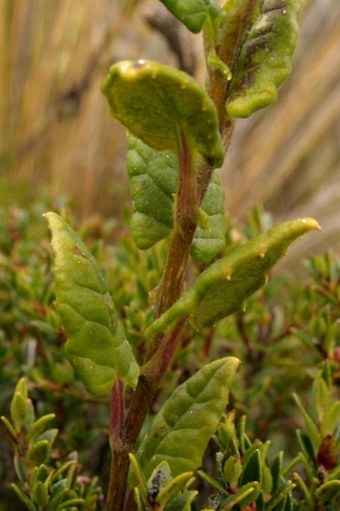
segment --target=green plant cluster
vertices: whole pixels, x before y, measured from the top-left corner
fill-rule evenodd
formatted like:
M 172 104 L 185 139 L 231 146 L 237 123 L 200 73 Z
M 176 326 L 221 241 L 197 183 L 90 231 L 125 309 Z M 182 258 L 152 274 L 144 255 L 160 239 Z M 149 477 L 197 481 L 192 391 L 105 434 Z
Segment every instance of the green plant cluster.
M 21 378 L 16 386 L 14 394 L 10 404 L 11 421 L 2 416 L 2 422 L 12 442 L 15 453 L 14 463 L 19 484 L 12 484 L 13 490 L 28 511 L 37 511 L 41 509 L 48 511 L 58 511 L 65 510 L 74 511 L 81 508 L 89 511 L 97 509 L 96 503 L 102 494 L 95 478 L 89 479 L 78 477 L 78 463 L 76 458 L 62 463 L 55 462 L 51 464 L 51 450 L 59 430 L 48 427 L 55 418 L 55 413 L 48 414 L 36 419 L 32 401 L 28 396 L 27 382 L 25 378 Z
M 20 379 L 9 404 L 9 393 L 4 399 L 10 409 L 1 420 L 14 448 L 18 483 L 11 486 L 25 507 L 31 511 L 99 509 L 103 504 L 95 475 L 102 475 L 106 488 L 106 511 L 193 511 L 200 510 L 234 511 L 333 511 L 339 503 L 340 487 L 338 459 L 340 403 L 332 394 L 339 382 L 339 260 L 331 255 L 313 257 L 308 264 L 311 281 L 301 289 L 295 284 L 291 289 L 278 278 L 267 284 L 273 267 L 296 239 L 320 227 L 316 220 L 306 217 L 263 228 L 265 217 L 255 208 L 242 237 L 224 218 L 224 197 L 218 170 L 228 149 L 236 117 L 246 117 L 276 100 L 278 88 L 289 75 L 298 32 L 297 17 L 303 5 L 299 0 L 228 0 L 222 8 L 215 0 L 166 1 L 162 3 L 192 32 L 203 31 L 207 69 L 206 90 L 190 75 L 150 60 L 123 61 L 113 64 L 101 87 L 113 114 L 128 130 L 127 163 L 132 202 L 131 234 L 135 244 L 125 240 L 117 247 L 106 246 L 86 229 L 77 233 L 66 214 L 45 213 L 51 233 L 52 259 L 44 241 L 27 251 L 20 238 L 28 227 L 18 221 L 19 235 L 14 243 L 9 228 L 3 230 L 0 275 L 4 288 L 0 305 L 4 322 L 0 329 L 1 355 L 5 371 L 2 380 L 12 383 L 22 372 L 31 383 L 32 401 L 28 394 L 27 379 Z M 66 458 L 74 447 L 91 476 L 88 480 L 77 474 L 76 463 Z M 53 419 L 61 431 L 60 452 L 55 449 L 57 429 L 47 429 Z M 297 445 L 291 443 L 291 432 L 296 432 Z
M 244 466 L 246 449 L 239 446 L 241 429 L 247 440 L 247 449 L 253 444 L 267 453 L 261 456 L 268 469 L 262 468 L 262 473 L 275 470 L 272 459 L 279 457 L 287 486 L 293 480 L 296 488 L 286 498 L 302 509 L 306 501 L 315 503 L 315 493 L 323 483 L 339 479 L 336 467 L 330 467 L 320 480 L 321 460 L 319 453 L 322 441 L 331 449 L 329 466 L 333 464 L 338 441 L 337 427 L 334 422 L 339 404 L 330 397 L 330 388 L 339 385 L 339 362 L 338 358 L 339 326 L 338 322 L 340 265 L 337 257 L 328 254 L 305 261 L 310 278 L 304 285 L 295 283 L 288 278 L 274 277 L 268 285 L 249 300 L 246 310 L 223 320 L 216 329 L 190 330 L 185 336 L 165 382 L 173 389 L 208 358 L 231 354 L 242 360 L 238 376 L 231 387 L 231 410 L 221 423 L 215 436 L 211 457 L 216 456 L 216 469 L 200 471 L 199 475 L 211 489 L 209 509 L 232 496 L 229 479 L 211 480 L 222 459 L 241 459 Z M 44 474 L 57 465 L 57 477 L 63 478 L 68 469 L 75 473 L 75 460 L 63 473 L 61 460 L 67 458 L 67 453 L 78 451 L 82 465 L 88 466 L 93 452 L 90 446 L 97 436 L 103 439 L 96 446 L 105 445 L 105 425 L 109 415 L 105 403 L 91 402 L 72 372 L 62 352 L 64 337 L 59 318 L 55 316 L 53 304 L 55 297 L 54 284 L 51 278 L 51 260 L 47 246 L 47 233 L 43 229 L 41 213 L 47 206 L 39 206 L 30 211 L 11 209 L 2 215 L 3 234 L 2 239 L 1 294 L 2 410 L 7 408 L 12 390 L 19 375 L 24 374 L 29 380 L 34 406 L 40 418 L 53 418 L 52 412 L 58 409 L 60 416 L 53 419 L 61 431 L 54 441 L 61 458 L 56 460 L 52 448 L 42 470 Z M 103 245 L 102 239 L 108 239 L 104 229 L 97 233 L 95 228 L 84 226 L 80 232 L 102 263 L 112 295 L 131 343 L 142 357 L 143 346 L 140 342 L 140 334 L 150 322 L 151 312 L 148 296 L 159 280 L 167 251 L 165 243 L 153 248 L 143 257 L 129 238 L 123 235 L 118 243 Z M 140 468 L 138 499 L 168 503 L 173 498 L 192 503 L 193 509 L 199 509 L 192 471 L 185 470 L 181 475 L 172 475 L 170 468 L 162 466 L 161 477 L 156 468 L 146 481 Z M 268 217 L 256 208 L 242 231 L 228 228 L 226 254 L 241 237 L 252 239 L 268 224 Z M 1 500 L 4 511 L 9 511 L 12 500 L 9 485 L 17 476 L 10 469 L 10 454 L 7 448 L 6 464 L 1 475 L 4 485 Z M 37 466 L 28 468 L 15 485 L 34 504 L 33 493 L 28 493 L 28 480 L 35 481 Z M 26 363 L 31 340 L 39 344 L 34 361 Z M 311 418 L 308 423 L 316 440 L 315 445 L 308 441 L 310 433 L 300 420 L 303 415 Z M 105 472 L 92 466 L 87 475 L 91 481 L 98 474 L 105 481 Z M 302 401 L 315 403 L 308 414 L 299 412 Z M 21 266 L 21 281 L 27 282 L 26 286 L 19 285 L 14 269 Z M 240 496 L 242 476 L 239 472 L 236 495 Z M 332 483 L 330 492 L 324 496 L 336 495 L 337 483 Z M 156 409 L 166 393 L 165 387 L 155 402 Z M 292 397 L 294 391 L 300 396 L 298 408 Z M 2 435 L 2 450 L 6 453 L 6 436 Z M 330 408 L 328 419 L 322 419 L 325 408 Z M 32 227 L 37 222 L 42 225 L 37 234 Z M 309 491 L 308 497 L 302 490 L 304 481 Z M 96 418 L 95 423 L 88 413 L 89 406 Z M 300 427 L 296 442 L 291 439 Z M 263 494 L 267 498 L 271 490 L 266 489 Z M 315 379 L 313 394 L 309 390 Z M 32 273 L 37 277 L 32 286 Z M 46 298 L 42 290 L 50 290 Z M 244 413 L 248 416 L 246 428 Z M 155 484 L 159 491 L 155 497 Z M 99 499 L 97 509 L 102 508 Z

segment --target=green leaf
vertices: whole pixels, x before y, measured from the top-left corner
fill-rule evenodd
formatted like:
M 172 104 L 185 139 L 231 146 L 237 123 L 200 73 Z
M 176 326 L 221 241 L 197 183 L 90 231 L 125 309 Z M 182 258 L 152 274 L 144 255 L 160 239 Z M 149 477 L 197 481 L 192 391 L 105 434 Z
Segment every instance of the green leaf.
M 317 413 L 317 417 L 320 424 L 322 424 L 323 419 L 326 412 L 331 405 L 332 402 L 330 390 L 327 384 L 320 374 L 316 376 L 316 377 L 313 383 L 313 402 Z
M 198 492 L 194 490 L 190 491 L 187 491 L 177 497 L 170 503 L 168 505 L 166 508 L 166 511 L 188 511 L 191 509 L 190 505 L 193 501 L 196 496 L 197 496 Z
M 133 211 L 130 227 L 133 239 L 139 249 L 147 249 L 170 234 L 173 226 L 173 198 L 176 193 L 178 178 L 178 159 L 174 152 L 168 151 L 156 151 L 134 136 L 129 135 L 128 139 L 127 164 Z
M 242 472 L 242 463 L 239 455 L 233 455 L 228 458 L 225 463 L 223 469 L 224 476 L 227 482 L 232 486 L 236 486 L 236 484 Z
M 325 413 L 321 427 L 321 431 L 322 435 L 332 434 L 340 423 L 340 401 L 336 401 L 331 404 L 325 412 Z
M 223 11 L 214 0 L 161 0 L 161 1 L 173 15 L 185 25 L 188 29 L 194 33 L 200 32 L 209 17 L 214 18 L 223 16 Z
M 257 481 L 261 484 L 262 480 L 262 476 L 261 457 L 259 449 L 256 449 L 249 458 L 246 463 L 242 475 L 241 480 L 241 484 L 244 485 L 250 482 Z
M 28 429 L 26 438 L 27 442 L 30 442 L 34 440 L 42 434 L 45 430 L 46 426 L 50 421 L 55 419 L 56 415 L 52 413 L 44 416 L 38 419 L 33 423 L 29 429 Z
M 310 440 L 312 444 L 314 453 L 315 455 L 318 450 L 321 443 L 321 434 L 314 420 L 306 410 L 301 401 L 298 395 L 294 393 L 293 396 L 294 400 L 303 416 Z
M 275 494 L 281 484 L 283 475 L 283 451 L 280 451 L 276 456 L 272 464 L 271 470 L 273 486 L 272 489 L 272 493 Z
M 234 249 L 230 254 L 214 263 L 197 278 L 192 288 L 188 291 L 166 312 L 152 323 L 145 332 L 146 337 L 150 338 L 156 333 L 163 331 L 175 321 L 184 316 L 192 316 L 197 325 L 210 326 L 217 321 L 244 308 L 246 299 L 258 289 L 265 284 L 268 278 L 268 273 L 271 268 L 285 253 L 289 245 L 297 238 L 306 232 L 313 229 L 319 229 L 319 225 L 314 219 L 304 218 L 283 223 L 243 245 Z
M 55 268 L 57 307 L 67 334 L 67 341 L 65 347 L 66 354 L 70 362 L 82 380 L 88 392 L 98 396 L 109 393 L 117 376 L 132 387 L 136 385 L 139 369 L 132 352 L 131 347 L 126 338 L 104 279 L 98 268 L 94 258 L 86 246 L 62 218 L 56 214 L 51 212 L 46 214 L 52 234 L 52 245 L 55 257 Z
M 244 509 L 257 499 L 261 491 L 260 483 L 254 481 L 247 484 L 243 486 L 233 495 L 222 501 L 223 511 L 228 511 L 234 508 L 239 505 L 243 511 Z
M 167 485 L 162 488 L 157 496 L 156 502 L 161 506 L 165 506 L 168 502 L 173 500 L 188 484 L 193 475 L 193 472 L 186 472 L 177 476 L 169 481 Z
M 305 482 L 299 473 L 295 472 L 294 471 L 293 477 L 295 484 L 300 490 L 307 505 L 307 509 L 313 510 L 313 497 L 312 492 L 310 487 L 308 488 Z M 275 496 L 273 500 L 275 499 L 275 505 L 278 498 L 278 497 Z M 280 497 L 280 492 L 279 495 Z
M 49 497 L 48 496 L 48 492 L 46 487 L 42 481 L 37 481 L 33 489 L 33 498 L 36 503 L 40 506 L 45 506 L 48 502 Z
M 12 488 L 21 501 L 26 507 L 27 510 L 30 511 L 37 511 L 37 508 L 27 495 L 16 485 L 14 484 L 12 484 Z
M 38 466 L 45 462 L 48 456 L 50 447 L 50 443 L 46 440 L 42 440 L 30 445 L 26 457 L 26 463 L 29 468 L 37 467 Z
M 195 233 L 191 249 L 191 254 L 198 262 L 207 264 L 224 249 L 225 243 L 225 227 L 224 204 L 224 189 L 221 182 L 219 172 L 215 170 L 209 183 L 206 193 L 202 202 L 201 208 L 206 216 L 206 222 L 201 225 L 198 223 Z
M 323 484 L 316 490 L 315 495 L 318 501 L 324 502 L 328 501 L 332 501 L 340 495 L 340 480 L 330 480 L 332 481 L 328 481 Z
M 296 434 L 299 444 L 301 452 L 309 462 L 314 464 L 315 462 L 315 454 L 314 450 L 313 445 L 309 436 L 305 432 L 298 429 L 297 431 L 296 429 Z
M 17 445 L 19 442 L 19 437 L 17 433 L 10 422 L 9 421 L 5 416 L 1 416 L 1 420 L 6 430 L 6 431 L 14 444 Z
M 15 391 L 22 395 L 23 399 L 26 400 L 28 399 L 28 387 L 26 378 L 21 378 L 17 383 Z
M 275 495 L 271 498 L 266 507 L 266 511 L 271 511 L 275 510 L 280 503 L 281 502 L 290 494 L 293 489 L 294 489 L 295 485 L 294 483 L 286 483 L 283 487 L 279 489 Z
M 173 205 L 178 183 L 178 158 L 172 151 L 155 151 L 136 137 L 129 135 L 128 140 L 127 163 L 133 212 L 130 226 L 133 238 L 138 248 L 143 250 L 151 247 L 157 242 L 170 234 L 173 227 Z M 197 261 L 207 263 L 224 249 L 225 241 L 224 204 L 224 190 L 220 179 L 219 172 L 215 170 L 209 183 L 201 208 L 206 221 L 203 225 L 198 225 L 194 236 L 191 253 Z
M 261 0 L 260 8 L 247 33 L 242 45 L 230 86 L 229 95 L 227 102 L 227 112 L 232 117 L 247 117 L 255 111 L 271 104 L 277 99 L 277 90 L 291 72 L 291 59 L 294 52 L 298 36 L 298 27 L 297 18 L 303 6 L 303 0 Z
M 24 398 L 22 394 L 16 391 L 11 401 L 10 406 L 11 417 L 13 421 L 16 431 L 19 432 L 24 427 L 27 422 L 28 418 L 28 414 L 27 399 Z
M 207 94 L 192 77 L 183 72 L 153 61 L 136 60 L 118 62 L 111 67 L 108 75 L 102 85 L 101 90 L 107 98 L 111 108 L 112 115 L 125 125 L 130 132 L 155 150 L 168 150 L 177 153 L 184 137 L 191 150 L 204 156 L 209 163 L 215 166 L 222 166 L 224 152 L 219 132 L 217 114 L 214 104 Z
M 139 459 L 147 478 L 161 461 L 166 461 L 169 465 L 173 476 L 195 470 L 200 466 L 203 454 L 209 440 L 218 427 L 219 421 L 227 403 L 229 387 L 233 378 L 239 362 L 236 358 L 228 357 L 207 364 L 174 391 L 156 416 L 147 435 L 143 440 L 138 453 Z

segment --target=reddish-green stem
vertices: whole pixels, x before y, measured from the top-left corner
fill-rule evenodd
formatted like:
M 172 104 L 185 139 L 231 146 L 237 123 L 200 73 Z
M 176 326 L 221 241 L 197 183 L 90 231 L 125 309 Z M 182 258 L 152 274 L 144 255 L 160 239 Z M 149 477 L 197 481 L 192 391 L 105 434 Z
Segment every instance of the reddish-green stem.
M 169 365 L 185 321 L 181 321 L 172 333 L 167 336 L 157 336 L 150 343 L 147 351 L 146 360 L 150 363 L 145 365 L 132 398 L 129 411 L 121 435 L 121 443 L 117 443 L 117 449 L 113 445 L 113 452 L 107 506 L 109 511 L 121 511 L 124 507 L 127 477 L 129 465 L 128 455 L 135 445 L 141 428 L 155 395 L 157 389 Z M 196 174 L 193 168 L 191 151 L 184 134 L 180 131 L 178 139 L 179 143 L 179 161 L 180 181 L 177 197 L 175 226 L 161 283 L 159 288 L 156 311 L 156 317 L 164 313 L 179 297 L 181 293 L 192 241 L 196 226 L 197 190 L 197 183 Z M 157 356 L 158 349 L 163 362 L 157 368 L 153 358 Z M 130 511 L 136 507 L 130 498 L 125 511 Z
M 178 138 L 179 154 L 179 167 L 180 181 L 177 195 L 175 225 L 161 282 L 158 291 L 155 314 L 157 318 L 171 307 L 180 297 L 182 290 L 192 242 L 197 223 L 197 209 L 203 199 L 213 171 L 212 167 L 205 162 L 193 162 L 193 157 L 190 146 L 183 132 L 179 130 Z M 129 463 L 128 455 L 134 447 L 145 419 L 160 383 L 168 367 L 186 321 L 185 319 L 178 323 L 174 331 L 167 335 L 158 335 L 150 341 L 147 352 L 144 366 L 135 391 L 132 397 L 129 410 L 120 437 L 121 442 L 113 445 L 112 458 L 107 506 L 107 511 L 135 511 L 136 506 L 131 496 L 125 504 Z M 219 115 L 221 136 L 226 150 L 229 145 L 233 128 L 233 122 L 226 114 L 223 102 L 225 98 L 225 83 L 221 80 L 211 76 L 209 88 L 209 93 L 219 112 L 224 111 Z M 154 362 L 161 359 L 159 366 Z

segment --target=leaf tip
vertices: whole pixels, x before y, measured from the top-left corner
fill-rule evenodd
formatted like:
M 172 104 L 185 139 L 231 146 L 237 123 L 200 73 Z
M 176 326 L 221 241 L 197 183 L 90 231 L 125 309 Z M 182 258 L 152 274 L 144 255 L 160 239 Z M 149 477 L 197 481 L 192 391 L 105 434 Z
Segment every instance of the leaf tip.
M 302 224 L 305 224 L 309 231 L 310 230 L 322 230 L 322 228 L 318 222 L 314 219 L 309 217 L 304 217 L 306 218 L 301 218 L 301 220 L 300 220 Z

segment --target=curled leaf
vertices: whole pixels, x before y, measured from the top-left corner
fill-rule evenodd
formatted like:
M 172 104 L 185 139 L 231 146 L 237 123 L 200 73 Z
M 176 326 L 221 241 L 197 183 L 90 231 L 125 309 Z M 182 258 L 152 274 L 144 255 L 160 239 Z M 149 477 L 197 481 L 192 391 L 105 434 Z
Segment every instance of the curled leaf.
M 197 325 L 210 326 L 217 321 L 244 308 L 245 300 L 258 289 L 266 283 L 269 271 L 272 267 L 285 253 L 289 245 L 297 238 L 309 230 L 320 228 L 317 222 L 310 218 L 303 218 L 283 223 L 243 245 L 234 249 L 230 254 L 214 263 L 197 278 L 192 288 L 185 293 L 172 307 L 150 325 L 145 334 L 149 339 L 156 333 L 163 331 L 175 321 L 184 316 L 192 316 Z
M 291 71 L 291 59 L 294 52 L 298 36 L 298 27 L 297 18 L 302 8 L 303 0 L 261 0 L 258 14 L 252 22 L 241 47 L 240 53 L 234 71 L 229 91 L 229 96 L 226 107 L 228 114 L 232 117 L 247 117 L 255 111 L 271 104 L 277 99 L 277 91 L 279 87 L 289 75 Z
M 138 379 L 139 368 L 123 330 L 103 276 L 99 270 L 94 258 L 84 243 L 80 240 L 76 234 L 59 215 L 51 212 L 46 214 L 52 234 L 52 245 L 55 257 L 55 271 L 57 300 L 56 305 L 66 331 L 67 337 L 65 348 L 66 354 L 70 362 L 82 380 L 88 392 L 98 396 L 109 393 L 117 377 L 134 387 Z
M 142 442 L 138 454 L 138 458 L 147 478 L 159 463 L 166 461 L 170 467 L 172 475 L 176 476 L 185 472 L 196 470 L 201 464 L 202 457 L 209 440 L 218 427 L 219 421 L 227 403 L 229 388 L 239 363 L 237 359 L 232 357 L 228 357 L 210 363 L 204 366 L 196 373 L 173 392 L 155 418 L 147 435 Z
M 223 163 L 224 152 L 218 128 L 217 112 L 213 103 L 207 94 L 192 77 L 183 72 L 153 61 L 138 60 L 118 62 L 111 67 L 108 75 L 102 85 L 101 90 L 107 98 L 111 108 L 112 115 L 125 125 L 132 134 L 154 149 L 159 150 L 169 150 L 177 153 L 183 136 L 187 143 L 193 152 L 197 152 L 206 158 L 208 162 L 218 167 Z

